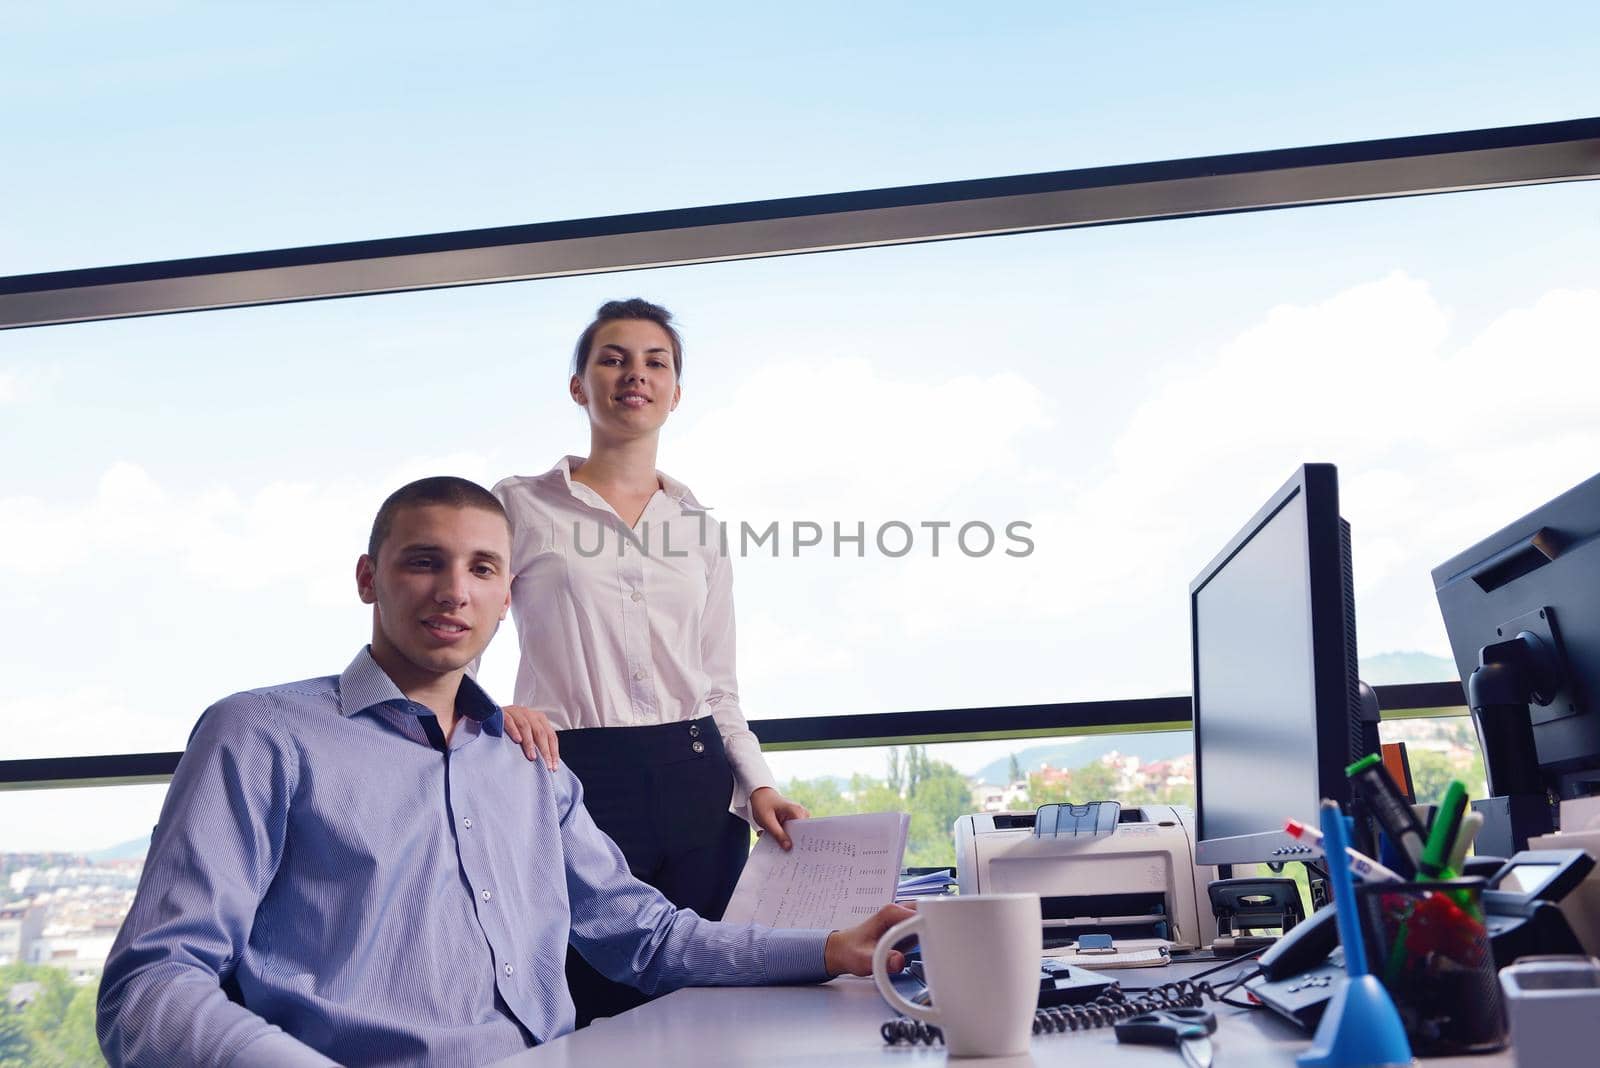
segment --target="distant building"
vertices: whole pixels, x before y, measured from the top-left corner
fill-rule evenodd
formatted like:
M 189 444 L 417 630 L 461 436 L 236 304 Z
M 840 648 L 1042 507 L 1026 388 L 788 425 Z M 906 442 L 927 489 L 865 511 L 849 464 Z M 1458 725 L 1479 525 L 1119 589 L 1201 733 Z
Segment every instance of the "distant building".
M 1023 780 L 1000 787 L 982 783 L 976 784 L 972 791 L 973 802 L 975 811 L 989 813 L 1030 809 L 1028 794 L 1028 782 Z
M 1049 763 L 1043 763 L 1037 773 L 1043 786 L 1055 786 L 1064 785 L 1068 780 L 1071 774 L 1066 770 L 1054 768 Z
M 1140 775 L 1146 785 L 1156 790 L 1177 787 L 1194 785 L 1194 761 L 1192 756 L 1184 756 L 1173 759 L 1157 761 L 1139 768 Z
M 116 933 L 74 932 L 66 934 L 43 936 L 34 942 L 30 951 L 29 962 L 58 968 L 67 972 L 74 983 L 82 985 L 98 982 Z
M 30 903 L 0 906 L 0 965 L 15 963 L 27 960 L 31 945 L 41 936 L 45 918 L 45 910 Z

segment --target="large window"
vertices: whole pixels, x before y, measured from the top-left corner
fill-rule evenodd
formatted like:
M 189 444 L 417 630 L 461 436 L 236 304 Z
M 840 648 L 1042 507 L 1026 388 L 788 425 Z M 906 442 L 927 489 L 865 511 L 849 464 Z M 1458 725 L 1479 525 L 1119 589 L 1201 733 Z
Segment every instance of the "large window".
M 1361 649 L 1370 682 L 1437 681 L 1454 677 L 1427 571 L 1457 550 L 1591 473 L 1600 424 L 1586 398 L 1597 392 L 1600 285 L 1591 186 L 1578 184 L 1279 212 L 63 327 L 10 334 L 0 456 L 5 578 L 13 607 L 0 627 L 0 701 L 17 757 L 178 749 L 204 706 L 234 689 L 339 671 L 369 630 L 351 575 L 377 501 L 407 477 L 451 470 L 482 480 L 540 471 L 587 446 L 587 425 L 564 391 L 570 340 L 601 298 L 642 292 L 679 310 L 688 341 L 683 403 L 667 427 L 660 461 L 729 524 L 739 618 L 741 698 L 752 719 L 1184 694 L 1188 690 L 1187 582 L 1300 461 L 1338 463 L 1344 512 L 1353 524 Z M 483 670 L 493 691 L 509 695 L 516 646 L 502 636 Z

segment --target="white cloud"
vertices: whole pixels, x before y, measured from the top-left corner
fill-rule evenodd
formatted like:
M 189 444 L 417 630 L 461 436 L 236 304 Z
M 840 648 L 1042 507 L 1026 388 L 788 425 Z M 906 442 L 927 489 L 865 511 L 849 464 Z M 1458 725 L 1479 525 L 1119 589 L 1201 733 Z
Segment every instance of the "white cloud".
M 1015 372 L 942 378 L 890 378 L 861 356 L 840 356 L 809 360 L 782 360 L 760 366 L 741 382 L 729 403 L 704 415 L 673 441 L 673 456 L 689 472 L 707 472 L 715 487 L 701 495 L 706 503 L 763 523 L 776 519 L 853 520 L 891 515 L 914 523 L 966 486 L 1024 462 L 1023 442 L 1053 425 L 1054 403 L 1039 388 Z
M 1559 290 L 1501 314 L 1470 339 L 1452 340 L 1452 315 L 1420 279 L 1398 272 L 1303 305 L 1276 307 L 1220 349 L 1166 370 L 1105 453 L 1080 457 L 1030 453 L 1028 432 L 1046 426 L 1046 402 L 1010 405 L 1029 393 L 1002 382 L 950 384 L 950 394 L 977 399 L 967 423 L 960 399 L 935 422 L 945 436 L 900 415 L 905 392 L 860 367 L 835 367 L 799 387 L 810 401 L 817 447 L 773 449 L 777 480 L 761 481 L 761 457 L 740 460 L 739 511 L 747 492 L 770 507 L 795 485 L 844 482 L 833 503 L 864 508 L 869 486 L 881 485 L 899 506 L 923 513 L 971 507 L 982 487 L 1008 500 L 1012 515 L 1032 520 L 1036 552 L 1025 560 L 922 555 L 847 572 L 839 561 L 784 562 L 785 578 L 761 590 L 825 610 L 825 617 L 797 610 L 794 628 L 824 626 L 866 663 L 904 646 L 925 650 L 924 671 L 885 687 L 947 695 L 944 705 L 1015 699 L 1018 686 L 1066 699 L 1187 689 L 1187 583 L 1300 462 L 1331 461 L 1340 467 L 1342 510 L 1354 526 L 1361 648 L 1369 654 L 1398 648 L 1447 653 L 1429 574 L 1432 566 L 1594 472 L 1600 433 L 1591 398 L 1600 393 L 1600 291 Z M 842 427 L 869 444 L 858 454 L 840 446 Z M 812 389 L 831 397 L 847 392 L 841 419 Z M 764 441 L 749 414 L 742 441 Z M 980 643 L 991 634 L 1003 637 L 998 652 Z M 945 396 L 943 386 L 927 383 L 928 396 Z M 914 414 L 935 407 L 919 397 Z
M 0 649 L 0 722 L 29 724 L 8 747 L 13 756 L 49 756 L 179 749 L 203 708 L 237 689 L 337 671 L 366 637 L 368 611 L 354 596 L 354 562 L 365 546 L 373 512 L 386 494 L 414 473 L 481 472 L 490 462 L 479 455 L 405 459 L 386 475 L 318 484 L 278 482 L 252 487 L 196 488 L 165 484 L 141 466 L 120 460 L 106 468 L 89 494 L 63 501 L 14 498 L 0 503 L 0 573 L 8 588 L 6 641 Z
M 481 477 L 491 461 L 475 453 L 409 458 L 377 477 L 333 479 L 326 483 L 272 482 L 245 491 L 229 487 L 168 489 L 141 465 L 119 460 L 106 468 L 90 498 L 48 502 L 30 496 L 0 500 L 0 568 L 30 576 L 59 574 L 88 567 L 148 568 L 158 559 L 217 591 L 250 591 L 300 583 L 321 603 L 330 573 L 343 576 L 363 549 L 373 514 L 387 492 L 421 475 L 465 471 Z M 348 584 L 341 582 L 337 587 L 341 604 Z
M 57 366 L 19 365 L 13 364 L 8 370 L 0 370 L 0 405 L 11 404 L 30 404 L 49 399 L 62 376 L 62 369 Z
M 78 685 L 57 690 L 16 693 L 17 684 L 38 678 L 8 672 L 11 682 L 0 695 L 0 720 L 12 725 L 26 723 L 28 729 L 14 732 L 7 746 L 7 758 L 23 758 L 146 752 L 181 748 L 185 735 L 203 709 L 188 709 L 183 712 L 184 723 L 174 723 L 170 718 L 131 707 L 126 692 L 104 684 Z

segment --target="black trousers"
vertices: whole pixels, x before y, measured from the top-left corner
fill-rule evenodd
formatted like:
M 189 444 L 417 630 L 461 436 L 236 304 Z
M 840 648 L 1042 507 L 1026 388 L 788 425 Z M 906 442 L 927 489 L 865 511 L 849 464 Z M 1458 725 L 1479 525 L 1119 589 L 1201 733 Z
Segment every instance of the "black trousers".
M 560 756 L 584 786 L 584 803 L 600 829 L 617 843 L 635 877 L 659 889 L 670 902 L 714 921 L 721 918 L 748 856 L 750 825 L 727 811 L 735 780 L 712 717 L 641 727 L 567 730 L 560 733 Z M 577 1027 L 640 1005 L 651 999 L 635 988 L 613 982 L 594 970 L 569 946 L 566 973 L 577 1014 Z

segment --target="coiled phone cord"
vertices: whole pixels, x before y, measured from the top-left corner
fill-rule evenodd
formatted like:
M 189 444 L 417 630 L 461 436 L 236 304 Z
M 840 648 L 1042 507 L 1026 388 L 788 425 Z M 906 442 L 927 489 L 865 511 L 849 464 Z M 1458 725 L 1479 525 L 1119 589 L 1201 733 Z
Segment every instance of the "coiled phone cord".
M 1138 998 L 1130 998 L 1117 983 L 1089 1003 L 1038 1009 L 1034 1015 L 1032 1030 L 1035 1035 L 1102 1028 L 1136 1015 L 1166 1009 L 1199 1007 L 1208 995 L 1214 1001 L 1217 997 L 1209 982 L 1181 980 L 1154 987 Z M 919 1043 L 929 1045 L 943 1042 L 942 1030 L 937 1026 L 900 1017 L 883 1023 L 879 1031 L 885 1042 L 891 1045 Z
M 1038 1009 L 1034 1016 L 1032 1031 L 1034 1035 L 1083 1031 L 1107 1027 L 1135 1015 L 1167 1009 L 1200 1007 L 1206 999 L 1240 1007 L 1248 1007 L 1227 1000 L 1226 995 L 1248 978 L 1253 972 L 1228 983 L 1219 994 L 1203 976 L 1236 965 L 1257 955 L 1259 951 L 1245 957 L 1234 959 L 1217 968 L 1210 969 L 1193 978 L 1168 982 L 1154 987 L 1137 989 L 1133 998 L 1117 982 L 1089 1003 Z M 931 1045 L 944 1042 L 942 1031 L 938 1026 L 900 1017 L 882 1023 L 880 1033 L 886 1044 Z

